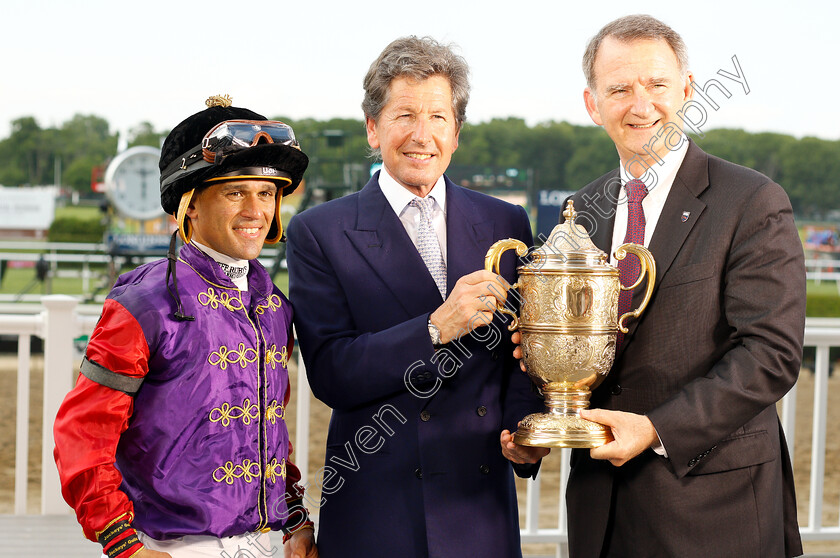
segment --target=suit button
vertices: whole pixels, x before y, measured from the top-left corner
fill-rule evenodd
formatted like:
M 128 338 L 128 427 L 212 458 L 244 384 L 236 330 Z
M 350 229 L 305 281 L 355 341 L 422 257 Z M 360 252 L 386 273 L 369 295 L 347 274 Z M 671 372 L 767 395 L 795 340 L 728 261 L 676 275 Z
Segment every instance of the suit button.
M 479 469 L 481 473 L 486 475 L 489 474 L 490 470 L 489 466 L 487 465 L 481 465 Z
M 423 422 L 425 422 L 429 421 L 431 417 L 431 413 L 425 410 L 420 413 L 420 417 Z
M 493 351 L 491 354 L 491 356 L 492 360 L 497 361 L 499 356 L 497 351 Z
M 616 384 L 612 386 L 611 391 L 612 395 L 620 395 L 622 392 L 622 387 L 618 384 Z
M 418 479 L 422 479 L 423 477 L 422 469 L 418 467 L 415 471 L 415 475 Z
M 478 407 L 476 411 L 478 415 L 478 416 L 483 417 L 487 414 L 487 411 L 486 407 L 482 405 Z
M 690 468 L 694 467 L 697 463 L 699 461 L 695 458 L 691 459 L 687 464 L 689 468 Z

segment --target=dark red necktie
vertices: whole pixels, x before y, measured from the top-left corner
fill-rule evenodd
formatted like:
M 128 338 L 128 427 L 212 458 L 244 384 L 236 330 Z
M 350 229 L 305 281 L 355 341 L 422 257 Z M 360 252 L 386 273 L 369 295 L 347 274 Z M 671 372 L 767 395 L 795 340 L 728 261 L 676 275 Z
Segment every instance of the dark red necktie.
M 624 243 L 632 243 L 644 245 L 645 229 L 645 218 L 642 206 L 642 201 L 649 192 L 641 180 L 635 179 L 625 183 L 628 200 L 628 222 Z M 621 285 L 630 286 L 639 278 L 641 267 L 637 256 L 633 254 L 628 254 L 624 259 L 618 261 L 619 274 Z M 621 291 L 619 296 L 618 311 L 618 317 L 631 310 L 632 298 L 632 291 Z M 616 350 L 620 347 L 625 335 L 619 331 L 616 342 Z

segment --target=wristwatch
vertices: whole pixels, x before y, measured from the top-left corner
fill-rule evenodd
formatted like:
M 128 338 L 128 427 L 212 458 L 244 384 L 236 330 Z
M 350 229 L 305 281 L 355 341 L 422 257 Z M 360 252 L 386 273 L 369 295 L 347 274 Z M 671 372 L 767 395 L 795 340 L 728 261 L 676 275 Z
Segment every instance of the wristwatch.
M 438 327 L 433 324 L 429 318 L 428 325 L 428 329 L 432 344 L 436 348 L 442 346 L 441 339 L 440 331 Z

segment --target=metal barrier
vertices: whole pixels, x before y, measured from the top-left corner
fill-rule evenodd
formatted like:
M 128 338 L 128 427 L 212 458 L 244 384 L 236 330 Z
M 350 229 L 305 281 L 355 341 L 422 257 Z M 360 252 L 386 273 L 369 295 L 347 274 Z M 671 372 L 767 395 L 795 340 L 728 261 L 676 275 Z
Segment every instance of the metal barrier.
M 43 250 L 43 252 L 22 252 L 0 251 L 0 262 L 28 262 L 36 265 L 41 261 L 46 265 L 45 292 L 51 294 L 51 280 L 58 277 L 82 279 L 82 292 L 85 298 L 90 298 L 91 293 L 101 291 L 104 285 L 110 285 L 118 272 L 127 265 L 131 267 L 161 259 L 164 254 L 138 254 L 130 255 L 118 253 L 110 254 L 104 244 L 2 242 L 2 250 L 20 249 Z M 38 302 L 43 295 L 17 294 L 0 294 L 0 301 L 9 302 Z M 268 269 L 273 269 L 278 252 L 277 248 L 264 248 L 258 261 Z M 104 300 L 107 290 L 95 297 L 100 303 Z M 36 273 L 33 268 L 33 278 Z
M 26 507 L 29 398 L 30 342 L 32 335 L 44 338 L 44 393 L 42 443 L 41 514 L 65 514 L 70 510 L 61 497 L 59 481 L 52 454 L 54 444 L 51 426 L 61 402 L 74 383 L 73 356 L 73 338 L 92 331 L 98 316 L 92 313 L 96 307 L 79 307 L 77 299 L 62 294 L 42 297 L 43 310 L 33 315 L 0 314 L 0 335 L 18 335 L 18 369 L 14 514 L 26 514 Z M 805 344 L 816 348 L 814 391 L 812 449 L 810 479 L 808 525 L 801 527 L 800 531 L 804 541 L 840 541 L 840 525 L 822 525 L 822 517 L 828 408 L 829 348 L 840 347 L 840 318 L 834 319 L 808 319 L 805 331 Z M 555 545 L 557 556 L 565 556 L 567 540 L 565 501 L 563 497 L 568 470 L 569 450 L 562 450 L 559 454 L 562 461 L 559 500 L 560 507 L 557 525 L 550 528 L 540 528 L 538 524 L 541 492 L 541 477 L 528 482 L 525 525 L 521 532 L 523 544 L 544 543 Z M 298 358 L 296 440 L 309 440 L 311 392 L 307 383 L 303 362 Z M 797 442 L 795 437 L 797 385 L 783 399 L 781 421 L 788 438 L 791 456 Z M 303 475 L 302 482 L 306 484 L 309 467 L 308 443 L 295 443 L 295 460 Z M 556 459 L 558 452 L 553 452 L 551 459 Z
M 822 280 L 833 281 L 837 283 L 838 292 L 840 292 L 840 260 L 830 259 L 808 259 L 805 261 L 806 269 L 806 278 L 815 282 L 818 286 Z
M 800 532 L 804 541 L 840 541 L 840 520 L 837 525 L 828 526 L 822 525 L 822 514 L 823 504 L 828 405 L 828 380 L 832 364 L 829 358 L 829 348 L 840 346 L 840 319 L 813 318 L 806 320 L 805 345 L 816 347 L 816 357 L 814 367 L 814 384 L 812 430 L 811 463 L 808 501 L 809 519 L 808 525 L 800 528 Z M 782 423 L 789 446 L 789 451 L 792 459 L 797 441 L 795 436 L 797 383 L 783 399 L 782 416 Z
M 808 525 L 799 528 L 803 541 L 840 541 L 840 521 L 835 525 L 822 525 L 822 516 L 825 466 L 828 380 L 830 370 L 829 351 L 830 347 L 840 347 L 840 318 L 811 318 L 806 320 L 805 337 L 805 347 L 816 347 L 813 415 L 812 454 L 811 458 Z M 553 450 L 550 459 L 561 459 L 558 501 L 559 510 L 557 525 L 546 528 L 539 526 L 542 475 L 527 482 L 525 513 L 525 523 L 521 531 L 522 544 L 549 544 L 555 546 L 555 554 L 558 558 L 568 556 L 567 512 L 564 497 L 568 475 L 571 449 Z M 303 361 L 298 356 L 298 367 L 296 424 L 298 429 L 298 440 L 308 439 L 311 392 L 307 382 Z M 781 422 L 787 438 L 792 459 L 795 446 L 796 407 L 797 383 L 783 399 Z M 308 443 L 295 443 L 295 461 L 303 475 L 302 482 L 306 484 L 309 461 Z

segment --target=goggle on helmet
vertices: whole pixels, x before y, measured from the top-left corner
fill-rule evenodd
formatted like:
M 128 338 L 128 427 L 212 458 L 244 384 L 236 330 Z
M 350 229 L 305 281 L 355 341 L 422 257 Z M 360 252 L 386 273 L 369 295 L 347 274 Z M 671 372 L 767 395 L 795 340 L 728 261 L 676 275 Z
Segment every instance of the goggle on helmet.
M 279 219 L 280 201 L 297 187 L 308 164 L 308 158 L 300 149 L 291 126 L 279 121 L 268 120 L 253 111 L 229 106 L 229 99 L 212 97 L 207 101 L 211 107 L 188 118 L 173 129 L 163 146 L 161 160 L 161 204 L 166 212 L 175 215 L 183 239 L 187 243 L 191 235 L 184 211 L 188 204 L 193 189 L 214 182 L 251 179 L 270 180 L 277 185 L 278 191 L 276 213 L 266 243 L 274 243 L 282 239 L 282 226 Z

